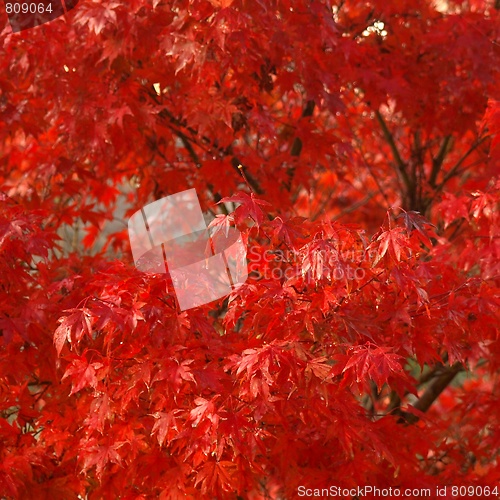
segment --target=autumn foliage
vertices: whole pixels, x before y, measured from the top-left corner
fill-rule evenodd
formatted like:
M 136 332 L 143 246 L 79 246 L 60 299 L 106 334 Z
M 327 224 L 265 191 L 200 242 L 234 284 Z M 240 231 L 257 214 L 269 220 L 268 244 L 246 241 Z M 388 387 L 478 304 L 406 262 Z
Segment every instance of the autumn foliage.
M 31 30 L 13 33 L 3 13 L 0 52 L 0 498 L 41 499 L 297 499 L 298 488 L 356 487 L 431 488 L 448 485 L 500 486 L 500 226 L 498 205 L 500 192 L 500 13 L 498 1 L 350 0 L 83 0 L 67 15 Z M 127 218 L 150 201 L 194 187 L 215 231 L 236 226 L 247 243 L 249 279 L 227 298 L 180 313 L 168 275 L 141 273 L 134 267 L 127 234 Z

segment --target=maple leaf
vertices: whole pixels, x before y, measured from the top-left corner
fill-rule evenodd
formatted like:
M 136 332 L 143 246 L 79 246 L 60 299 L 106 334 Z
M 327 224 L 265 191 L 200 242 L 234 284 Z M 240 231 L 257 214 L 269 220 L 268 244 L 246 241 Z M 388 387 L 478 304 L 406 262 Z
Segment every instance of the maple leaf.
M 215 218 L 210 223 L 208 227 L 210 229 L 212 229 L 211 234 L 212 236 L 217 234 L 219 231 L 223 231 L 226 238 L 228 237 L 229 231 L 231 227 L 234 222 L 234 218 L 232 214 L 227 215 L 223 214 L 217 214 Z
M 421 242 L 427 246 L 428 248 L 432 248 L 432 243 L 429 237 L 428 232 L 424 226 L 435 227 L 434 225 L 427 222 L 425 218 L 417 212 L 413 211 L 406 212 L 406 211 L 398 216 L 398 218 L 403 218 L 407 232 L 411 234 L 414 229 L 416 230 L 419 238 Z M 434 237 L 436 236 L 433 232 L 429 235 Z
M 236 467 L 236 465 L 228 461 L 209 461 L 203 465 L 203 466 L 196 476 L 195 485 L 201 484 L 202 495 L 220 489 L 227 492 L 234 491 L 234 481 L 233 477 Z
M 444 193 L 441 201 L 438 206 L 441 215 L 445 224 L 445 228 L 458 219 L 463 218 L 469 221 L 469 204 L 467 198 L 463 196 L 458 197 L 451 193 Z
M 305 369 L 305 374 L 310 376 L 311 373 L 323 381 L 327 380 L 331 375 L 331 365 L 324 362 L 328 359 L 325 357 L 320 357 L 315 359 L 308 361 Z
M 342 260 L 338 251 L 332 243 L 321 239 L 318 239 L 306 245 L 301 249 L 302 258 L 301 271 L 303 276 L 309 276 L 314 280 L 319 281 L 325 279 L 330 280 L 337 279 L 342 280 L 346 279 L 345 264 Z
M 192 426 L 197 427 L 200 422 L 205 418 L 209 420 L 216 425 L 218 421 L 218 417 L 215 411 L 215 407 L 214 402 L 220 395 L 217 395 L 209 401 L 204 398 L 199 397 L 194 400 L 196 407 L 190 411 L 190 420 L 192 420 Z
M 285 222 L 281 217 L 277 217 L 269 223 L 273 230 L 273 240 L 276 242 L 284 242 L 290 249 L 295 249 L 294 241 L 303 236 L 302 224 L 306 219 L 302 217 L 295 217 Z
M 109 68 L 113 62 L 121 55 L 122 49 L 122 41 L 115 39 L 109 39 L 107 44 L 103 46 L 101 58 L 100 57 L 99 62 L 108 61 Z
M 482 132 L 483 131 L 487 130 L 491 135 L 490 157 L 493 162 L 500 160 L 500 100 L 488 99 L 488 106 L 485 112 L 481 125 Z
M 377 254 L 373 264 L 376 265 L 385 256 L 388 250 L 390 257 L 398 263 L 401 259 L 401 252 L 407 253 L 405 251 L 408 247 L 408 240 L 404 233 L 404 229 L 400 227 L 395 227 L 395 228 L 384 231 L 371 246 L 377 250 Z
M 91 313 L 89 309 L 84 308 L 82 309 L 71 309 L 64 311 L 73 313 L 68 316 L 63 317 L 58 320 L 60 324 L 54 332 L 54 343 L 59 356 L 66 341 L 72 342 L 72 335 L 77 340 L 79 340 L 85 332 L 90 338 L 92 335 L 92 326 Z
M 371 378 L 377 385 L 379 389 L 386 383 L 389 377 L 402 373 L 402 367 L 400 362 L 402 356 L 392 353 L 390 348 L 376 347 L 374 349 L 367 346 L 361 346 L 352 350 L 353 352 L 343 369 L 343 373 L 349 370 L 354 370 L 356 374 L 356 382 L 360 382 L 367 377 Z
M 167 379 L 174 389 L 178 391 L 184 380 L 185 381 L 197 383 L 189 366 L 194 360 L 185 360 L 179 363 L 174 357 L 166 362 L 166 366 L 162 367 L 159 371 L 153 378 L 153 382 Z
M 97 372 L 104 367 L 104 364 L 100 362 L 88 362 L 85 355 L 81 358 L 75 358 L 63 375 L 62 380 L 71 376 L 73 380 L 73 383 L 70 395 L 75 393 L 88 386 L 95 389 L 98 383 Z
M 232 214 L 237 225 L 240 224 L 248 217 L 252 218 L 259 228 L 264 220 L 265 215 L 260 206 L 271 206 L 268 202 L 259 199 L 252 193 L 249 195 L 241 192 L 229 197 L 224 197 L 217 203 L 224 203 L 231 202 L 240 204 Z
M 110 400 L 108 394 L 104 394 L 95 398 L 90 407 L 90 414 L 84 422 L 90 430 L 97 429 L 102 435 L 104 428 L 105 420 L 111 420 L 113 415 L 110 406 Z M 95 388 L 97 381 L 95 377 L 95 368 L 99 369 L 100 367 L 93 366 L 94 372 L 89 375 L 85 371 L 81 377 L 86 377 L 91 379 L 89 383 L 90 386 Z M 76 370 L 68 373 L 68 375 L 82 375 Z M 85 386 L 83 386 L 73 392 L 77 392 Z M 93 382 L 95 386 L 91 386 Z M 66 374 L 62 377 L 66 376 Z
M 123 119 L 126 115 L 133 116 L 133 112 L 127 104 L 120 105 L 122 106 L 112 108 L 109 110 L 110 118 L 110 123 L 116 123 L 119 127 L 123 129 Z
M 84 450 L 85 454 L 82 453 L 83 459 L 83 464 L 82 471 L 85 472 L 90 468 L 95 466 L 97 478 L 101 476 L 106 466 L 111 463 L 122 465 L 122 458 L 118 450 L 126 443 L 122 442 L 112 442 L 109 438 L 104 441 L 104 444 L 98 444 L 97 439 L 91 439 L 82 446 L 82 451 Z
M 88 25 L 89 29 L 93 31 L 97 35 L 99 35 L 106 25 L 108 23 L 117 23 L 117 15 L 115 11 L 121 4 L 117 2 L 108 2 L 104 5 L 93 2 L 83 8 L 78 9 L 75 19 L 83 25 Z
M 168 445 L 179 432 L 175 416 L 176 414 L 180 413 L 180 410 L 174 410 L 168 413 L 162 412 L 156 412 L 152 415 L 156 420 L 151 432 L 152 434 L 156 433 L 159 445 L 162 446 L 166 439 Z

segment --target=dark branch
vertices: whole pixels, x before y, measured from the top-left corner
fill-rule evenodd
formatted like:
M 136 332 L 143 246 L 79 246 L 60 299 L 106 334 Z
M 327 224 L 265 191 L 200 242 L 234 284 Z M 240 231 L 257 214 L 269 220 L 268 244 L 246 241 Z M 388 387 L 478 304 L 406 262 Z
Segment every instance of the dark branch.
M 444 390 L 452 381 L 458 373 L 465 369 L 463 365 L 459 363 L 455 363 L 452 367 L 444 367 L 440 370 L 435 371 L 433 380 L 419 399 L 413 406 L 415 409 L 425 413 Z M 400 411 L 394 413 L 401 413 L 401 421 L 410 424 L 416 423 L 419 419 L 416 415 Z
M 380 112 L 376 109 L 375 113 L 377 120 L 381 127 L 385 138 L 390 147 L 397 166 L 409 194 L 412 188 L 412 183 L 410 179 L 406 170 L 406 165 L 401 156 L 394 140 L 394 138 L 387 126 L 387 125 Z
M 453 136 L 449 135 L 444 138 L 439 151 L 435 158 L 433 158 L 432 165 L 433 163 L 431 174 L 429 180 L 429 184 L 433 187 L 435 187 L 438 174 L 442 166 L 445 157 L 448 151 L 449 145 L 452 137 Z

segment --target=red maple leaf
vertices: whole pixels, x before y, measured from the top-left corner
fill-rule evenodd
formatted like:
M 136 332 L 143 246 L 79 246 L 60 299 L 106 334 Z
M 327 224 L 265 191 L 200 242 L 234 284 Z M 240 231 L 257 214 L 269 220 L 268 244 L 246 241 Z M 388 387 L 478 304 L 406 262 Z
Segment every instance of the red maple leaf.
M 240 224 L 248 217 L 254 220 L 254 221 L 259 228 L 265 217 L 264 213 L 260 207 L 263 206 L 271 206 L 268 202 L 259 199 L 252 193 L 249 195 L 242 192 L 230 197 L 222 198 L 219 203 L 224 203 L 231 202 L 240 204 L 232 214 L 237 225 Z

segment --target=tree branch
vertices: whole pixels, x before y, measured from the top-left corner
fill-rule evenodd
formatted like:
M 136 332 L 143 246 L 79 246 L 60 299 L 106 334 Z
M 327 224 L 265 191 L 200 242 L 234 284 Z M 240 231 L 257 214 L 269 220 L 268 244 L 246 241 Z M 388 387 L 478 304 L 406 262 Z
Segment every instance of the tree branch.
M 491 136 L 487 135 L 479 139 L 478 139 L 460 159 L 448 173 L 444 178 L 442 182 L 437 186 L 436 191 L 440 191 L 444 186 L 457 172 L 465 160 L 484 142 Z
M 294 140 L 290 151 L 290 155 L 296 157 L 300 156 L 302 150 L 303 144 L 300 137 L 296 136 Z M 308 100 L 302 112 L 301 118 L 309 117 L 313 115 L 315 107 L 315 100 Z M 290 191 L 292 186 L 292 182 L 295 172 L 295 165 L 290 165 L 287 170 L 288 179 L 286 183 L 286 188 Z
M 453 177 L 458 174 L 460 168 L 466 159 L 484 142 L 492 136 L 487 135 L 475 141 L 472 145 L 467 151 L 458 161 L 444 177 L 440 184 L 435 187 L 434 195 L 428 200 L 424 208 L 427 209 L 434 200 L 438 194 L 443 188 L 448 181 Z
M 453 366 L 444 368 L 441 370 L 435 372 L 435 378 L 415 404 L 412 406 L 416 409 L 422 412 L 426 412 L 434 402 L 455 377 L 457 374 L 465 369 L 463 365 L 457 362 Z M 415 415 L 403 412 L 403 418 L 408 423 L 414 423 L 420 419 Z
M 167 108 L 163 108 L 159 113 L 160 118 L 168 118 L 170 124 L 168 125 L 172 132 L 180 138 L 184 146 L 198 168 L 202 165 L 198 155 L 194 149 L 193 144 L 213 154 L 210 150 L 214 148 L 221 157 L 231 156 L 233 147 L 222 148 L 205 136 L 201 136 L 201 141 L 205 144 L 204 148 L 196 138 L 197 131 L 189 127 L 171 113 Z M 233 155 L 230 162 L 234 170 L 240 175 L 239 165 L 243 165 L 245 175 L 252 189 L 258 194 L 262 194 L 263 191 L 258 182 L 247 170 L 241 161 Z M 149 96 L 158 104 L 161 104 L 153 88 L 147 90 Z M 184 128 L 193 136 L 190 137 L 178 128 Z M 217 192 L 213 195 L 217 199 Z
M 437 176 L 442 166 L 445 157 L 448 151 L 449 144 L 451 140 L 452 136 L 448 134 L 444 139 L 442 143 L 439 151 L 437 155 L 433 158 L 432 163 L 433 164 L 431 174 L 429 178 L 429 184 L 433 187 L 435 187 L 436 183 Z
M 406 170 L 406 165 L 401 156 L 394 140 L 394 138 L 387 126 L 387 125 L 380 112 L 376 109 L 375 114 L 376 118 L 382 129 L 385 138 L 391 149 L 392 153 L 397 165 L 399 171 L 402 177 L 409 194 L 412 189 L 412 183 L 410 179 Z

